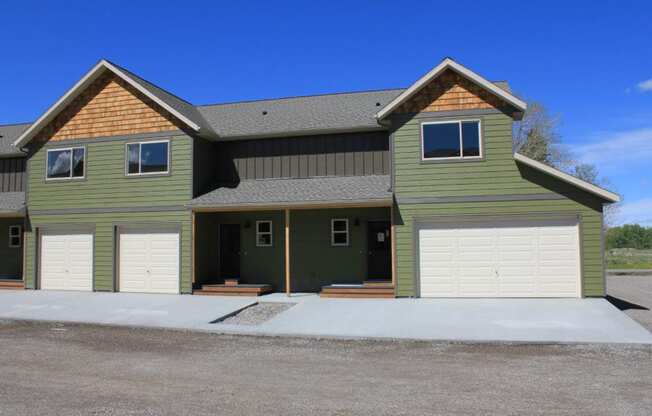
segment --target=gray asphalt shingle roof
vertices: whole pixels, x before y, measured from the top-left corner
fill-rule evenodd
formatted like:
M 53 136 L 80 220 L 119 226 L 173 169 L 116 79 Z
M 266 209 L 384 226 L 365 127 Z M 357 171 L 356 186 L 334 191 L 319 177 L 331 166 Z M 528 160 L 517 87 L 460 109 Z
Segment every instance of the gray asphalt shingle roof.
M 392 195 L 390 188 L 390 177 L 385 174 L 375 176 L 339 177 L 327 177 L 291 179 L 246 180 L 241 182 L 234 188 L 224 187 L 218 188 L 192 200 L 188 205 L 195 208 L 208 207 L 216 207 L 270 205 L 289 206 L 296 204 L 341 203 L 374 202 L 391 201 Z
M 401 93 L 403 89 L 344 93 L 275 99 L 203 106 L 196 107 L 221 138 L 227 139 L 316 133 L 331 131 L 348 131 L 378 129 L 382 128 L 375 119 L 375 113 Z
M 0 193 L 0 213 L 12 212 L 20 212 L 24 210 L 25 206 L 25 192 L 6 192 L 4 193 Z
M 19 154 L 20 152 L 13 146 L 13 142 L 29 127 L 31 123 L 21 123 L 23 124 L 0 125 L 0 155 L 6 155 Z
M 206 121 L 196 106 L 161 88 L 140 77 L 132 72 L 110 61 L 110 63 L 124 73 L 134 81 L 184 116 L 196 124 L 199 125 L 202 130 L 212 132 L 212 128 Z

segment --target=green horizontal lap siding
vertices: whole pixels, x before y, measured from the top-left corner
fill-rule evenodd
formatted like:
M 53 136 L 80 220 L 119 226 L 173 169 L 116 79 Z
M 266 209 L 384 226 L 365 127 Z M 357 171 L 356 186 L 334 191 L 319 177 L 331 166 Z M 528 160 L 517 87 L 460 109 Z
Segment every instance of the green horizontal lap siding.
M 49 144 L 37 150 L 29 159 L 28 182 L 28 198 L 30 211 L 65 209 L 155 206 L 178 206 L 186 204 L 191 197 L 192 167 L 192 140 L 185 136 L 171 137 L 170 174 L 161 176 L 125 176 L 125 143 L 134 142 L 139 140 L 94 141 L 90 139 L 83 142 L 86 149 L 86 178 L 82 180 L 45 181 L 46 154 L 48 149 L 67 146 Z
M 31 231 L 26 234 L 27 253 L 26 264 L 26 287 L 31 288 L 35 287 L 36 276 L 35 269 L 37 254 L 34 230 L 40 227 L 54 227 L 64 230 L 66 225 L 90 225 L 95 227 L 94 276 L 94 286 L 96 291 L 112 291 L 114 287 L 114 225 L 145 225 L 150 224 L 152 229 L 156 229 L 156 224 L 163 223 L 172 225 L 177 223 L 181 228 L 180 254 L 181 292 L 186 293 L 191 293 L 191 214 L 187 211 L 120 213 L 86 214 L 46 215 L 31 217 Z
M 15 248 L 10 247 L 9 232 L 10 227 L 17 225 L 23 227 L 23 218 L 0 218 L 0 279 L 7 278 L 22 278 L 22 258 L 23 248 L 22 246 Z
M 396 232 L 397 274 L 397 292 L 399 296 L 412 296 L 416 295 L 415 280 L 415 246 L 413 230 L 414 219 L 450 215 L 454 225 L 455 216 L 470 215 L 494 215 L 560 213 L 578 215 L 581 219 L 582 278 L 583 296 L 604 296 L 605 292 L 603 273 L 602 232 L 602 200 L 550 176 L 516 163 L 513 158 L 512 141 L 512 120 L 501 113 L 467 118 L 482 119 L 483 149 L 483 160 L 469 162 L 421 163 L 421 148 L 420 125 L 425 119 L 411 119 L 398 126 L 393 133 L 394 147 L 395 191 L 398 203 Z M 402 198 L 462 197 L 517 195 L 523 194 L 562 195 L 561 199 L 527 201 L 425 203 L 401 203 Z

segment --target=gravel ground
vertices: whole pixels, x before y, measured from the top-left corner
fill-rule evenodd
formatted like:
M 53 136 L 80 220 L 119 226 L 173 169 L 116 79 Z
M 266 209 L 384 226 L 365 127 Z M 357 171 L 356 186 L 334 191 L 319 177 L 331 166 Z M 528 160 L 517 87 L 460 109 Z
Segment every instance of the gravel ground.
M 292 415 L 296 414 L 337 415 L 477 415 L 652 415 L 652 346 L 627 346 L 444 344 L 420 342 L 378 342 L 222 336 L 207 333 L 19 322 L 4 322 L 0 327 L 0 415 Z
M 271 303 L 259 303 L 245 309 L 233 316 L 227 318 L 219 323 L 238 325 L 259 325 L 271 319 L 295 305 L 294 303 L 283 303 L 277 302 Z
M 624 276 L 608 275 L 607 280 L 607 288 L 608 298 L 614 305 L 618 307 L 630 317 L 638 322 L 652 332 L 652 274 L 645 276 Z

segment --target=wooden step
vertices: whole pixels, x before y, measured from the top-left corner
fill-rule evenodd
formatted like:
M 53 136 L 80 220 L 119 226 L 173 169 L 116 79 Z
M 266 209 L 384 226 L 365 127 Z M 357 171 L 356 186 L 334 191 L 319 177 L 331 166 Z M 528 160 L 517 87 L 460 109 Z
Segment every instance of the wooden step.
M 235 286 L 220 284 L 214 285 L 203 285 L 201 289 L 193 291 L 193 294 L 199 295 L 228 296 L 260 296 L 274 291 L 271 285 L 263 284 L 259 285 L 253 284 L 239 284 Z
M 0 289 L 7 290 L 23 290 L 24 288 L 24 283 L 22 280 L 10 279 L 0 279 Z
M 373 279 L 375 280 L 365 280 L 363 283 L 363 287 L 391 287 L 392 285 L 391 280 L 377 280 Z
M 395 297 L 394 291 L 394 287 L 390 285 L 367 287 L 363 285 L 357 286 L 325 286 L 320 293 L 320 297 L 331 298 L 391 298 Z

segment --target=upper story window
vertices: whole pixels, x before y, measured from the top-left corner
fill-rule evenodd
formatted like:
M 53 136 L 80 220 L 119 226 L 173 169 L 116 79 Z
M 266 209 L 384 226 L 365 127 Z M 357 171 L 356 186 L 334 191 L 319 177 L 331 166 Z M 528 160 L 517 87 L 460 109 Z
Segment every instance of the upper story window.
M 480 128 L 480 120 L 463 120 L 461 121 L 431 122 L 422 123 L 422 160 L 468 159 L 479 159 L 482 155 Z
M 73 148 L 62 148 L 47 150 L 46 180 L 80 179 L 85 177 L 85 147 L 75 147 Z
M 127 176 L 136 175 L 164 174 L 169 173 L 169 141 L 147 141 L 149 142 L 128 143 L 126 146 L 126 172 Z

